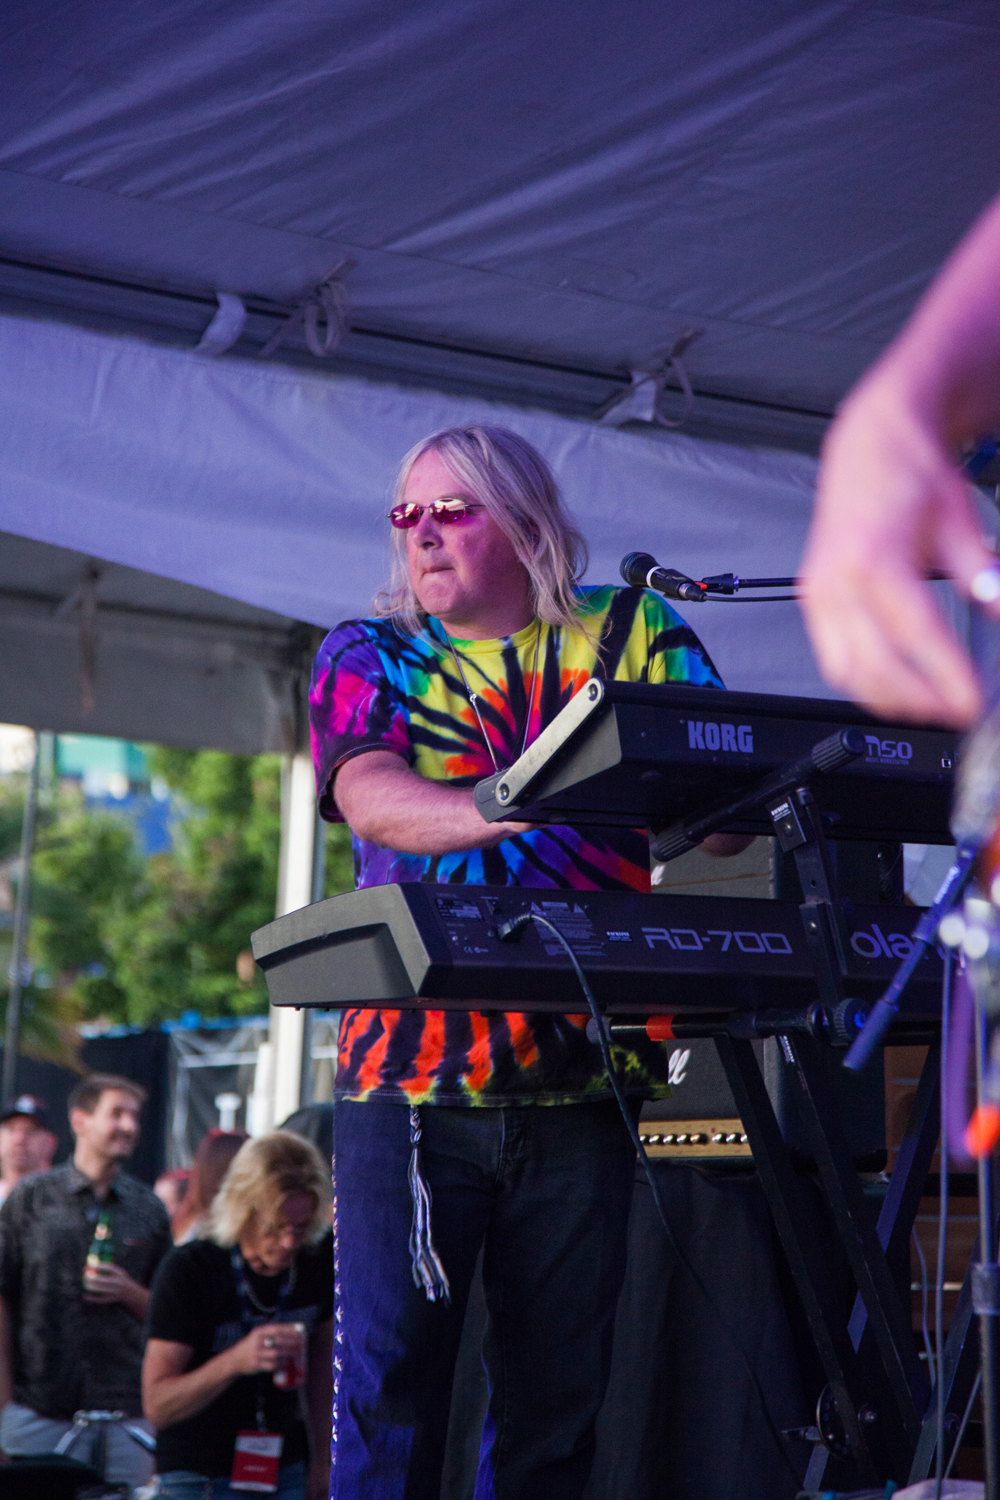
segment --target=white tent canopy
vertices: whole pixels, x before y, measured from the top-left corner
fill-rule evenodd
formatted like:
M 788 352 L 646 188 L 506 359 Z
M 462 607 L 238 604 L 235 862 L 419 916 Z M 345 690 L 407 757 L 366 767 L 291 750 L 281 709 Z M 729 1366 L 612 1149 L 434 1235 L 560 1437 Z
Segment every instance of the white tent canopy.
M 836 400 L 898 327 L 952 243 L 1000 183 L 1000 14 L 983 0 L 783 0 L 692 7 L 638 0 L 624 10 L 595 1 L 543 8 L 523 0 L 422 0 L 403 8 L 361 0 L 329 10 L 297 0 L 15 1 L 5 10 L 6 78 L 0 117 L 0 530 L 203 589 L 292 621 L 324 626 L 365 609 L 384 567 L 384 498 L 394 464 L 413 441 L 436 427 L 483 416 L 515 425 L 549 454 L 592 546 L 591 578 L 615 578 L 621 552 L 642 545 L 688 572 L 792 573 L 810 509 L 809 461 L 586 422 L 692 332 L 683 362 L 697 394 L 687 433 L 811 451 Z M 822 691 L 791 606 L 711 605 L 695 621 L 732 685 L 789 692 Z M 267 364 L 255 356 L 310 289 L 336 266 L 351 304 L 351 330 L 328 360 L 306 353 L 300 326 Z M 191 354 L 213 316 L 217 293 L 240 295 L 248 315 L 235 344 L 214 361 Z M 274 744 L 265 708 L 244 738 Z M 107 572 L 96 583 L 98 605 L 114 588 Z
M 343 261 L 355 324 L 332 367 L 586 414 L 627 383 L 629 369 L 654 367 L 685 329 L 700 331 L 685 360 L 700 399 L 691 431 L 742 431 L 754 441 L 814 445 L 821 418 L 899 326 L 943 256 L 1000 183 L 1000 12 L 984 0 L 716 0 L 702 7 L 648 0 L 541 6 L 531 0 L 419 0 L 403 7 L 362 0 L 334 7 L 273 0 L 12 0 L 5 9 L 5 86 L 0 104 L 0 306 L 121 326 L 191 345 L 210 319 L 214 290 L 243 294 L 252 312 L 236 352 L 251 354 L 274 329 L 278 316 Z
M 750 452 L 669 434 L 638 436 L 544 413 L 236 362 L 220 362 L 76 330 L 0 318 L 0 381 L 7 418 L 0 436 L 0 524 L 6 531 L 224 595 L 279 617 L 243 622 L 281 631 L 297 619 L 321 628 L 366 611 L 387 567 L 387 498 L 395 465 L 413 443 L 437 428 L 469 421 L 505 422 L 536 444 L 551 461 L 591 548 L 590 581 L 616 581 L 622 553 L 640 547 L 694 577 L 731 570 L 745 576 L 794 573 L 810 509 L 815 463 L 800 455 Z M 823 693 L 794 604 L 709 604 L 685 608 L 730 686 L 760 691 Z M 121 660 L 107 627 L 128 628 L 113 606 L 139 601 L 118 597 L 114 570 L 97 579 L 98 672 Z M 155 630 L 144 645 L 148 664 L 136 688 L 145 697 L 160 695 L 159 676 L 176 670 L 171 632 L 161 624 L 163 648 L 157 663 Z M 24 611 L 6 618 L 0 607 L 1 655 L 13 672 L 18 655 L 12 631 L 25 629 Z M 48 591 L 53 607 L 71 594 L 74 580 L 65 567 Z M 159 736 L 189 742 L 193 724 L 180 718 L 175 732 Z M 66 711 L 65 679 L 59 673 L 57 698 Z M 16 564 L 1 584 L 16 593 Z M 68 727 L 53 721 L 54 704 L 40 721 L 48 727 Z M 45 680 L 32 671 L 32 690 L 42 695 Z M 76 617 L 64 611 L 57 624 L 68 630 Z M 62 660 L 76 661 L 72 647 L 63 647 Z M 210 613 L 194 599 L 186 611 Z

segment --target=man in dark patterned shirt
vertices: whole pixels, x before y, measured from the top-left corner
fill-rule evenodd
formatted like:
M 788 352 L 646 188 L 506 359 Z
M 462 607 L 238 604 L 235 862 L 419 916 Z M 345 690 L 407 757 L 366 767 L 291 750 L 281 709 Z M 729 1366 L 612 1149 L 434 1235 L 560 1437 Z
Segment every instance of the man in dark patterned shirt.
M 118 1410 L 133 1418 L 141 1415 L 140 1378 L 144 1342 L 143 1326 L 153 1274 L 171 1244 L 166 1210 L 152 1191 L 121 1170 L 137 1144 L 144 1091 L 135 1083 L 110 1075 L 94 1075 L 76 1086 L 69 1098 L 69 1119 L 77 1141 L 72 1159 L 50 1172 L 29 1174 L 16 1185 L 0 1212 L 0 1447 L 9 1454 L 52 1452 L 79 1409 Z M 106 1479 L 137 1486 L 152 1475 L 152 1457 L 124 1432 L 112 1428 L 107 1449 Z M 100 1221 L 108 1223 L 113 1261 L 85 1275 L 86 1257 Z M 92 1462 L 90 1433 L 73 1445 L 72 1456 Z

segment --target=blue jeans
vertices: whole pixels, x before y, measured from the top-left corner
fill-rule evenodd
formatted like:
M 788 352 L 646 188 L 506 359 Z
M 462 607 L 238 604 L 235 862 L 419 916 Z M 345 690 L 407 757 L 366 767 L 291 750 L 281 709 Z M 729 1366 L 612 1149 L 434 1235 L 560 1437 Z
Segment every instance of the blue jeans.
M 192 1471 L 177 1470 L 157 1475 L 156 1500 L 246 1500 L 247 1491 L 231 1489 L 228 1477 L 207 1478 Z M 305 1500 L 306 1465 L 302 1462 L 297 1462 L 279 1470 L 278 1489 L 274 1492 L 275 1500 Z
M 634 1151 L 615 1103 L 496 1108 L 425 1107 L 421 1109 L 423 1166 L 433 1196 L 432 1235 L 451 1285 L 451 1304 L 430 1303 L 412 1279 L 408 1242 L 413 1209 L 406 1176 L 410 1152 L 408 1110 L 403 1105 L 375 1100 L 337 1103 L 334 1125 L 335 1285 L 334 1436 L 330 1500 L 438 1500 L 454 1368 L 471 1279 L 481 1246 L 488 1321 L 483 1353 L 490 1393 L 475 1490 L 476 1500 L 579 1500 L 592 1465 L 595 1421 L 608 1381 L 615 1309 L 624 1274 L 627 1224 L 634 1173 Z

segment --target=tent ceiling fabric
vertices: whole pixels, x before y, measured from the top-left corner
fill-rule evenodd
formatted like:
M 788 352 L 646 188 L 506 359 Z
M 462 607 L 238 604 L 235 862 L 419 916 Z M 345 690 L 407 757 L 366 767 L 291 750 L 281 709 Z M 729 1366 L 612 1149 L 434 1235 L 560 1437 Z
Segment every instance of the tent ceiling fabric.
M 684 328 L 704 329 L 686 360 L 697 390 L 826 414 L 900 324 L 952 244 L 1000 183 L 1000 12 L 985 0 L 774 0 L 751 6 L 732 0 L 695 7 L 644 0 L 540 6 L 532 0 L 420 0 L 406 7 L 359 0 L 335 8 L 274 0 L 14 0 L 5 10 L 5 87 L 0 105 L 0 206 L 4 254 L 172 288 L 220 289 L 292 303 L 346 255 L 355 323 L 368 329 L 614 375 L 657 362 Z
M 320 633 L 286 618 L 189 585 L 92 558 L 65 548 L 0 532 L 0 715 L 6 722 L 25 723 L 40 729 L 109 735 L 196 748 L 206 746 L 244 753 L 293 750 L 301 733 L 301 689 Z M 90 578 L 94 588 L 92 704 L 87 705 L 84 591 Z

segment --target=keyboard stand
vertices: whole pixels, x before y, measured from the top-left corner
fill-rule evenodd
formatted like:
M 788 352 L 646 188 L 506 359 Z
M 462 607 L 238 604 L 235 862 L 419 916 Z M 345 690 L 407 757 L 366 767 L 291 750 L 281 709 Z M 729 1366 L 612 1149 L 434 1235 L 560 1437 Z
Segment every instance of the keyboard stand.
M 797 1435 L 817 1440 L 807 1474 L 809 1486 L 820 1490 L 830 1453 L 847 1463 L 861 1487 L 902 1479 L 925 1460 L 930 1385 L 914 1344 L 908 1297 L 904 1303 L 889 1267 L 904 1258 L 938 1134 L 940 1048 L 931 1046 L 888 1192 L 875 1225 L 837 1115 L 822 1054 L 831 1041 L 847 1043 L 851 1002 L 844 989 L 850 935 L 820 814 L 806 784 L 765 802 L 780 848 L 794 854 L 804 898 L 800 909 L 821 1000 L 813 1036 L 802 1029 L 777 1034 L 782 1057 L 792 1079 L 819 1181 L 858 1290 L 851 1316 L 846 1322 L 804 1205 L 804 1187 L 782 1134 L 750 1041 L 727 1034 L 716 1035 L 716 1044 L 827 1381 L 817 1409 L 817 1426 Z M 968 1396 L 966 1343 L 955 1321 L 955 1372 L 948 1394 L 953 1402 Z

